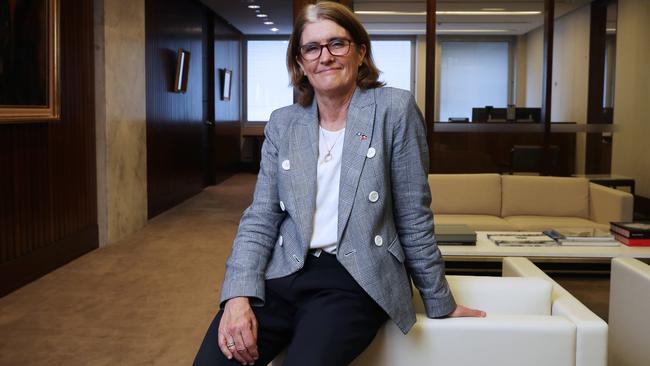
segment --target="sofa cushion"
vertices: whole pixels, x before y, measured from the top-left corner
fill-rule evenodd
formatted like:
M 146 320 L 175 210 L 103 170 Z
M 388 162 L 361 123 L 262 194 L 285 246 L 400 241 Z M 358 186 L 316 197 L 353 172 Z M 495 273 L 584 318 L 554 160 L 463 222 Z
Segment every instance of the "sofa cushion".
M 432 196 L 432 200 L 431 207 L 434 214 L 471 214 L 500 216 L 501 208 L 501 177 L 497 174 L 430 174 L 428 178 Z
M 502 218 L 497 216 L 488 215 L 448 214 L 434 214 L 434 224 L 464 224 L 468 226 L 473 230 L 478 231 L 512 231 L 517 229 L 514 226 Z
M 609 225 L 600 224 L 586 219 L 574 217 L 542 216 L 529 215 L 527 216 L 513 216 L 505 217 L 504 220 L 517 230 L 530 231 L 540 231 L 549 229 L 572 228 L 598 228 L 609 232 Z
M 517 176 L 511 176 L 503 175 L 502 180 L 502 204 L 501 217 L 528 215 L 566 217 L 574 217 L 587 219 L 589 215 L 589 181 L 583 178 L 561 177 Z

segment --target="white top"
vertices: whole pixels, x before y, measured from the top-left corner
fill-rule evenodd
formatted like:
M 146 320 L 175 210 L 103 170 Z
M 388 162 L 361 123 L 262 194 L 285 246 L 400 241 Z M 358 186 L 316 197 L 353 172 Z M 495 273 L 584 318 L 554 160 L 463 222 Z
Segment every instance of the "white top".
M 329 253 L 335 253 L 337 248 L 339 187 L 342 155 L 345 131 L 345 128 L 337 131 L 329 131 L 319 127 L 319 150 L 317 172 L 316 206 L 314 216 L 313 231 L 310 243 L 310 249 L 321 249 Z

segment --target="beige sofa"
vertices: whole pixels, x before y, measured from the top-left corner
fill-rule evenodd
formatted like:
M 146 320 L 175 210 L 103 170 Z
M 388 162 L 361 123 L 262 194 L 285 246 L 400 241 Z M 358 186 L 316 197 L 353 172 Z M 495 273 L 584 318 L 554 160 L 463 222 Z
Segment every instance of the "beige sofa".
M 583 227 L 593 227 L 608 230 L 610 221 L 631 221 L 633 212 L 633 196 L 626 192 L 594 184 L 583 178 L 486 174 L 430 174 L 429 180 L 432 196 L 432 207 L 435 224 L 465 224 L 477 231 L 492 231 L 543 230 L 552 228 Z

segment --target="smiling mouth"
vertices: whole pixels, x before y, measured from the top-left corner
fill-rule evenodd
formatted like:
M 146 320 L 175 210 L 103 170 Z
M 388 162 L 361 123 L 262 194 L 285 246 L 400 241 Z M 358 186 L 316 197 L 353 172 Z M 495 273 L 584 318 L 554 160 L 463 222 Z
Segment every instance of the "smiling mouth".
M 332 71 L 336 71 L 341 70 L 336 68 L 332 68 L 330 69 L 322 70 L 318 72 L 318 74 L 323 73 L 331 72 Z

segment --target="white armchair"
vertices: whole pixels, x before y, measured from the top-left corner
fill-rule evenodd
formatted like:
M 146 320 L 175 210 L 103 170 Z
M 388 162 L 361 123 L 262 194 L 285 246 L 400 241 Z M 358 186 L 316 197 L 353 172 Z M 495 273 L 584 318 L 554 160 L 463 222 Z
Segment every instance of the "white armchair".
M 457 301 L 467 306 L 487 311 L 487 318 L 428 319 L 424 314 L 422 302 L 418 294 L 413 296 L 417 314 L 417 322 L 406 336 L 390 321 L 383 327 L 369 347 L 353 362 L 351 366 L 390 366 L 413 365 L 458 366 L 522 366 L 606 366 L 607 324 L 590 311 L 525 258 L 505 258 L 503 264 L 504 277 L 464 276 L 446 276 Z M 280 366 L 282 357 L 274 361 L 273 366 Z
M 648 337 L 650 333 L 650 317 L 648 313 L 650 306 L 650 266 L 636 259 L 630 258 L 614 258 L 612 261 L 610 291 L 609 316 L 609 364 L 615 366 L 627 366 L 650 365 L 650 347 L 648 347 Z

